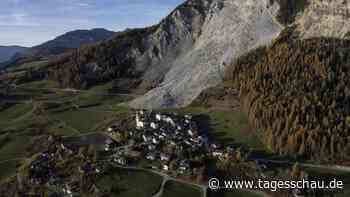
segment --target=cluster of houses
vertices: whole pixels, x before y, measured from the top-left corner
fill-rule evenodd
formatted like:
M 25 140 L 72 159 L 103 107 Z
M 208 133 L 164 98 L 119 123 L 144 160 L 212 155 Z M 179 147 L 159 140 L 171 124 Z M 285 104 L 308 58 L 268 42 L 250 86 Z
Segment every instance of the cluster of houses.
M 74 150 L 70 149 L 64 145 L 64 144 L 59 141 L 57 141 L 52 143 L 46 151 L 37 156 L 35 160 L 31 162 L 30 166 L 29 167 L 29 179 L 31 183 L 36 184 L 44 184 L 48 182 L 54 184 L 55 182 L 56 184 L 59 179 L 56 172 L 56 165 L 59 160 L 62 160 L 65 155 L 70 155 L 74 154 Z
M 71 176 L 76 173 L 68 174 L 62 174 L 58 165 L 59 164 L 67 160 L 67 158 L 73 157 L 78 155 L 79 151 L 77 147 L 72 146 L 72 147 L 68 146 L 56 141 L 51 144 L 47 150 L 39 155 L 30 163 L 28 172 L 28 180 L 31 185 L 44 185 L 53 186 L 61 188 L 61 194 L 68 197 L 72 197 L 76 194 L 81 190 L 81 177 L 88 176 L 92 174 L 99 174 L 102 170 L 93 162 L 87 159 L 78 167 L 77 171 L 79 172 L 80 176 Z
M 236 152 L 235 148 L 230 146 L 224 147 L 218 143 L 211 142 L 206 132 L 201 131 L 191 115 L 179 115 L 175 113 L 164 113 L 141 110 L 137 110 L 135 116 L 135 129 L 128 131 L 122 131 L 118 130 L 118 126 L 112 126 L 107 129 L 108 133 L 115 140 L 108 140 L 105 144 L 105 150 L 113 153 L 112 160 L 119 165 L 128 165 L 131 157 L 134 160 L 146 160 L 153 164 L 155 163 L 159 165 L 151 165 L 152 168 L 160 169 L 166 171 L 175 171 L 181 174 L 189 172 L 193 169 L 193 161 L 208 155 L 218 158 L 228 157 Z M 118 147 L 118 145 L 123 144 L 123 146 Z
M 30 166 L 29 173 L 30 182 L 33 184 L 43 184 L 48 182 L 52 183 L 56 182 L 57 178 L 58 178 L 56 174 L 55 173 L 55 168 L 54 170 L 55 165 L 53 155 L 49 153 L 45 152 L 38 156 L 37 159 L 32 162 Z
M 196 174 L 195 170 L 201 167 L 204 162 L 201 158 L 211 157 L 219 160 L 226 159 L 230 157 L 237 157 L 238 150 L 233 146 L 224 146 L 218 143 L 214 143 L 209 139 L 208 134 L 200 130 L 194 118 L 190 115 L 179 115 L 175 113 L 164 113 L 141 110 L 138 110 L 135 115 L 135 129 L 125 131 L 119 130 L 119 126 L 112 126 L 107 129 L 110 138 L 107 138 L 104 145 L 104 151 L 110 153 L 106 164 L 104 159 L 102 164 L 93 162 L 88 158 L 84 157 L 83 161 L 78 167 L 79 176 L 62 175 L 59 171 L 57 164 L 72 156 L 81 155 L 78 147 L 65 145 L 60 141 L 56 141 L 49 146 L 48 150 L 40 154 L 29 166 L 29 177 L 30 184 L 37 185 L 49 185 L 61 188 L 61 193 L 68 197 L 72 197 L 79 193 L 84 188 L 89 191 L 99 192 L 94 183 L 90 178 L 103 173 L 104 165 L 110 165 L 110 162 L 115 163 L 119 166 L 131 165 L 135 162 L 144 161 L 149 164 L 154 169 L 181 175 L 192 174 Z M 260 175 L 264 178 L 269 178 L 263 173 L 267 168 L 266 162 L 262 161 L 256 161 Z M 303 196 L 301 190 L 292 190 L 293 196 L 299 197 Z

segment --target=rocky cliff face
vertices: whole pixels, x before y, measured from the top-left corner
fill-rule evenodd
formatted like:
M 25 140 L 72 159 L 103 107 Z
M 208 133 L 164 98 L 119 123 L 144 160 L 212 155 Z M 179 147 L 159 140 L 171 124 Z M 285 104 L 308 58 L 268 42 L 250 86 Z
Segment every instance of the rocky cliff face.
M 176 107 L 185 106 L 191 103 L 203 90 L 220 82 L 225 69 L 225 65 L 230 63 L 237 57 L 256 47 L 268 44 L 273 38 L 277 37 L 282 29 L 281 25 L 275 20 L 279 7 L 277 3 L 271 4 L 267 1 L 261 0 L 215 0 L 213 1 L 202 1 L 206 6 L 204 12 L 199 19 L 192 19 L 192 21 L 202 21 L 196 26 L 191 26 L 197 31 L 192 33 L 191 39 L 180 41 L 187 44 L 186 49 L 182 51 L 177 57 L 166 63 L 170 69 L 165 74 L 162 83 L 142 97 L 137 99 L 130 104 L 131 106 L 151 108 L 164 107 Z M 177 9 L 171 16 L 175 21 L 182 21 L 189 16 Z M 183 29 L 177 23 L 173 23 L 170 28 L 177 29 Z
M 329 37 L 342 38 L 349 37 L 350 24 L 348 22 L 350 18 L 350 2 L 347 0 L 312 0 L 304 11 L 296 18 L 297 30 L 302 38 L 323 37 Z
M 237 57 L 257 47 L 267 45 L 276 38 L 285 27 L 293 25 L 294 30 L 300 38 L 328 36 L 344 38 L 348 35 L 347 14 L 347 4 L 340 0 L 333 1 L 305 0 L 288 1 L 284 0 L 188 0 L 173 11 L 169 16 L 153 27 L 125 32 L 111 40 L 100 44 L 79 49 L 53 63 L 52 63 L 49 76 L 61 82 L 63 86 L 81 87 L 82 84 L 91 84 L 123 78 L 132 79 L 138 81 L 136 91 L 146 94 L 129 103 L 130 107 L 145 108 L 180 107 L 190 104 L 204 89 L 221 83 L 227 65 L 235 61 Z

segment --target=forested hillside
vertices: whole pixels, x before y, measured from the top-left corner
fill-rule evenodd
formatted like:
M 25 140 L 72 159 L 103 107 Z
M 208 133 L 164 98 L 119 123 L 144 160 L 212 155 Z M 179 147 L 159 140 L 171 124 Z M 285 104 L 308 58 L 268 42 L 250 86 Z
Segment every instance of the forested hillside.
M 349 161 L 350 157 L 350 70 L 350 41 L 346 40 L 319 38 L 304 40 L 294 40 L 287 31 L 270 47 L 260 48 L 240 58 L 228 71 L 227 80 L 231 81 L 240 91 L 240 96 L 244 110 L 248 113 L 251 123 L 262 132 L 266 144 L 273 150 L 282 154 L 296 154 L 323 161 Z
M 121 77 L 128 78 L 135 78 L 139 76 L 135 69 L 134 64 L 135 66 L 134 58 L 135 54 L 139 54 L 143 53 L 145 49 L 144 42 L 142 42 L 143 37 L 148 35 L 150 32 L 154 31 L 154 28 L 147 28 L 145 29 L 135 29 L 127 31 L 118 35 L 113 39 L 107 42 L 84 46 L 69 53 L 62 55 L 50 62 L 49 67 L 48 78 L 56 80 L 64 87 L 70 87 L 83 88 L 97 83 L 109 81 L 113 79 Z

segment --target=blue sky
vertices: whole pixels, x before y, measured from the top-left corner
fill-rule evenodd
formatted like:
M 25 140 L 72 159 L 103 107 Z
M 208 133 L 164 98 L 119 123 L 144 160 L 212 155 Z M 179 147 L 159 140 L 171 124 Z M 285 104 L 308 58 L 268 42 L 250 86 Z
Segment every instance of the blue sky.
M 163 18 L 178 5 L 185 0 L 0 0 L 0 45 L 14 45 L 31 46 L 39 44 L 66 32 L 78 29 L 105 28 L 116 31 L 124 29 L 128 27 L 142 27 L 158 23 Z

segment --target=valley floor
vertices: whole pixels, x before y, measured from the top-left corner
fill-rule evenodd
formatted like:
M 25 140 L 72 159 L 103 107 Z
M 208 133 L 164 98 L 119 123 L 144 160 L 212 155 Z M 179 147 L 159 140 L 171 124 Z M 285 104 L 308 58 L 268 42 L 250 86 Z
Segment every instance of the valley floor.
M 103 132 L 110 125 L 118 119 L 127 119 L 132 121 L 134 112 L 119 104 L 128 100 L 133 96 L 113 94 L 109 91 L 111 84 L 94 87 L 86 91 L 78 91 L 58 88 L 56 83 L 49 81 L 31 82 L 11 89 L 0 103 L 0 184 L 13 179 L 18 168 L 28 163 L 33 155 L 42 151 L 46 145 L 43 139 L 51 135 L 62 136 L 68 138 L 77 139 Z M 268 151 L 249 124 L 246 115 L 239 110 L 239 102 L 216 104 L 210 101 L 210 105 L 195 105 L 181 109 L 173 109 L 161 110 L 166 112 L 170 111 L 182 114 L 193 114 L 201 130 L 206 130 L 210 136 L 224 144 L 228 145 L 232 144 L 243 147 L 251 151 L 253 160 L 273 163 L 275 167 L 270 170 L 269 174 L 277 175 L 293 165 L 292 161 L 277 157 Z M 124 192 L 115 196 L 146 196 L 150 193 L 156 197 L 189 196 L 198 196 L 216 197 L 215 192 L 208 192 L 205 185 L 189 184 L 178 179 L 169 178 L 164 174 L 142 169 L 124 169 L 122 174 L 127 172 L 127 176 L 120 175 L 120 168 L 101 178 L 98 183 L 102 187 L 118 188 L 122 187 Z M 338 177 L 350 184 L 350 172 L 343 169 L 336 170 L 332 168 L 315 165 L 304 165 L 305 170 L 313 177 Z M 236 197 L 261 196 L 261 193 L 250 191 L 234 191 L 223 195 L 227 197 Z M 108 184 L 119 178 L 123 180 L 116 186 Z

